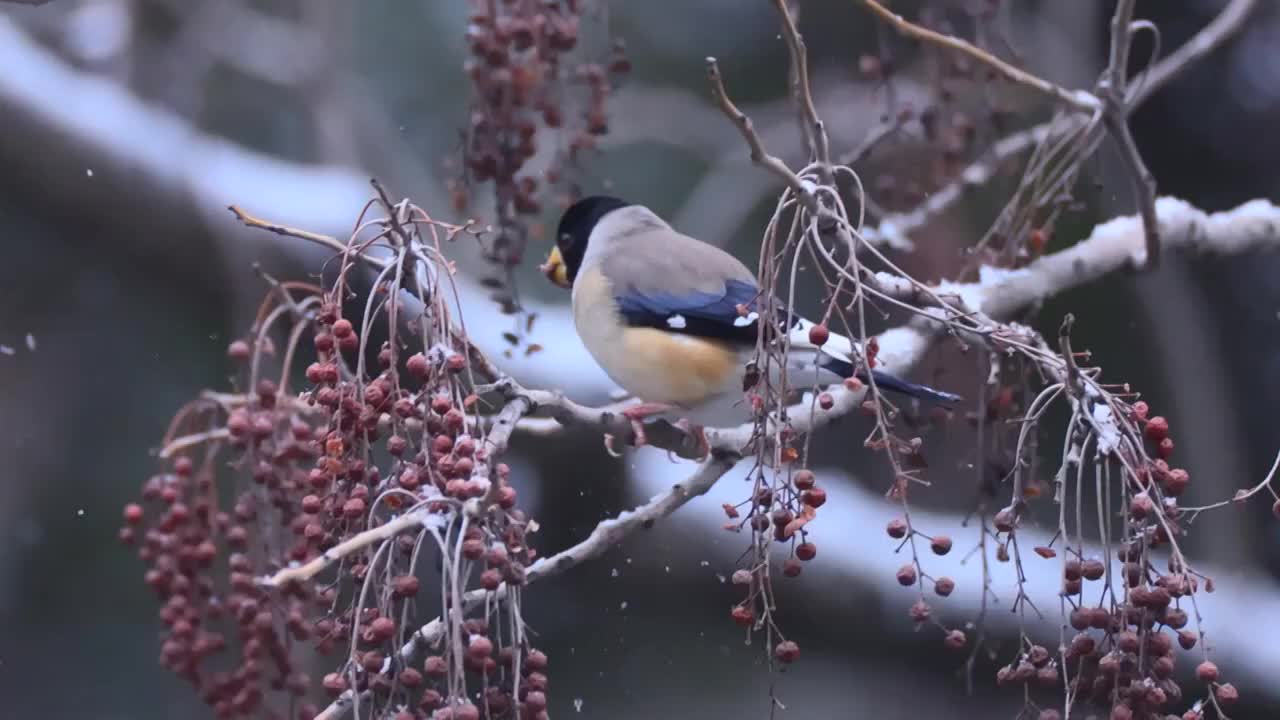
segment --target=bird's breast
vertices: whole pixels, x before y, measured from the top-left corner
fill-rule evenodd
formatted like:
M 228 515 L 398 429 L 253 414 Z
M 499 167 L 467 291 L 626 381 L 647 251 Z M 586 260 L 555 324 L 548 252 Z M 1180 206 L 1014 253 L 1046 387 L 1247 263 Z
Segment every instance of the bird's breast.
M 626 325 L 613 298 L 613 290 L 606 278 L 597 271 L 582 272 L 576 279 L 573 296 L 575 325 L 584 345 L 609 376 L 624 389 L 646 402 L 668 403 L 687 408 L 695 407 L 738 387 L 741 363 L 739 349 L 725 342 L 645 327 L 632 327 Z

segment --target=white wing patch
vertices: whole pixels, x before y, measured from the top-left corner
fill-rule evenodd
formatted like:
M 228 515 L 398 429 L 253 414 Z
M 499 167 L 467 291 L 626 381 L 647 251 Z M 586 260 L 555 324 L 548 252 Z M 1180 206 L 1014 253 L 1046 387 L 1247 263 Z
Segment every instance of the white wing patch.
M 681 315 L 675 314 L 668 317 L 666 322 L 671 329 L 685 329 L 687 325 L 686 319 Z
M 758 313 L 753 311 L 745 316 L 740 316 L 735 319 L 733 323 L 734 327 L 746 327 L 755 322 L 758 318 Z

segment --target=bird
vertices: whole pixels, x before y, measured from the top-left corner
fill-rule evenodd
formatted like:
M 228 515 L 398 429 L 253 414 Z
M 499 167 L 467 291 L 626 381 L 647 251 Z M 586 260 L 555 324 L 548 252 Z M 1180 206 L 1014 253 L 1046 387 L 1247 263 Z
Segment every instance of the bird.
M 729 252 L 678 231 L 646 206 L 608 195 L 591 195 L 575 201 L 560 215 L 555 244 L 540 269 L 553 284 L 570 290 L 574 326 L 584 346 L 613 382 L 642 401 L 621 411 L 635 431 L 635 446 L 645 445 L 643 420 L 658 416 L 675 417 L 677 425 L 694 435 L 702 452 L 709 453 L 704 427 L 740 422 L 750 417 L 750 406 L 745 403 L 744 379 L 750 371 L 767 307 L 755 274 Z M 856 343 L 821 326 L 825 332 L 812 332 L 816 323 L 783 309 L 769 317 L 791 318 L 789 327 L 776 327 L 787 334 L 791 346 L 786 361 L 791 387 L 835 384 L 851 377 L 868 382 Z M 871 369 L 876 386 L 948 408 L 962 400 L 961 396 L 903 380 L 885 371 Z M 612 438 L 606 435 L 606 447 L 613 453 Z M 779 340 L 781 333 L 770 333 L 768 340 Z

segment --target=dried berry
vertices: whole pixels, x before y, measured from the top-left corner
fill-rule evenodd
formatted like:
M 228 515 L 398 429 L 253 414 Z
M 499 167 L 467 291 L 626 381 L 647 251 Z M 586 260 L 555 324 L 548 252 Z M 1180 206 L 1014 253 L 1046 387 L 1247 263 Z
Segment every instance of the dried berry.
M 1154 444 L 1158 444 L 1168 437 L 1169 429 L 1169 424 L 1166 418 L 1162 416 L 1157 416 L 1150 419 L 1144 429 L 1144 434 L 1146 438 Z
M 911 586 L 915 584 L 917 579 L 917 574 L 915 566 L 911 562 L 900 567 L 896 574 L 897 580 L 901 586 Z
M 814 347 L 820 347 L 826 343 L 830 337 L 830 333 L 825 324 L 815 324 L 810 327 L 808 335 L 809 341 Z
M 798 644 L 793 641 L 784 641 L 775 646 L 775 656 L 780 662 L 790 664 L 798 660 L 800 652 Z
M 936 536 L 931 543 L 931 548 L 934 553 L 941 556 L 949 553 L 952 548 L 952 540 L 947 536 Z
M 801 496 L 802 502 L 807 505 L 816 509 L 825 504 L 827 497 L 824 489 L 816 486 L 803 492 Z
M 915 622 L 920 623 L 927 621 L 931 615 L 931 608 L 924 600 L 918 600 L 909 608 L 909 615 Z
M 1196 668 L 1195 672 L 1198 679 L 1203 682 L 1210 683 L 1216 682 L 1219 677 L 1219 670 L 1214 662 L 1206 660 L 1199 664 Z
M 895 518 L 887 524 L 886 531 L 889 536 L 896 539 L 900 539 L 906 536 L 909 528 L 907 521 L 902 518 Z
M 951 578 L 943 576 L 936 579 L 934 586 L 936 594 L 942 597 L 947 597 L 955 590 L 955 582 Z

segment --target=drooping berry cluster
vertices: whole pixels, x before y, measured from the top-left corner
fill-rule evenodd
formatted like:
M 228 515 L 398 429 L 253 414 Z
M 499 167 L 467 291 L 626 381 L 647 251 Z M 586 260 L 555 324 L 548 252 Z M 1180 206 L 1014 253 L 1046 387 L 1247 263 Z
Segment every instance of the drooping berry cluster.
M 385 275 L 372 290 L 376 302 L 354 322 L 340 312 L 349 266 L 329 290 L 301 283 L 275 284 L 250 338 L 232 343 L 227 351 L 252 393 L 207 393 L 179 413 L 165 438 L 160 471 L 143 486 L 142 502 L 125 507 L 121 540 L 138 546 L 148 583 L 161 599 L 162 664 L 193 684 L 218 717 L 315 716 L 318 700 L 361 704 L 362 715 L 378 718 L 545 718 L 547 656 L 531 648 L 514 603 L 471 601 L 477 592 L 520 593 L 535 552 L 526 541 L 529 524 L 475 407 L 469 343 L 453 328 L 438 288 L 416 285 L 440 274 L 427 274 L 407 287 Z M 316 683 L 300 661 L 313 652 L 331 659 L 333 670 Z M 387 221 L 401 233 L 400 251 L 424 257 L 416 231 Z M 287 384 L 311 348 L 315 359 L 304 367 L 307 387 L 295 392 Z M 377 325 L 392 337 L 375 353 L 365 351 Z M 267 366 L 276 365 L 281 381 L 266 380 Z M 409 288 L 425 305 L 406 306 Z M 277 355 L 275 338 L 285 338 L 284 352 Z
M 464 146 L 464 177 L 453 185 L 455 206 L 460 210 L 467 205 L 470 183 L 493 183 L 499 232 L 488 248 L 490 258 L 504 270 L 521 264 L 528 230 L 519 218 L 536 215 L 544 209 L 541 191 L 562 181 L 565 165 L 575 162 L 581 153 L 595 148 L 598 137 L 609 131 L 605 102 L 620 77 L 631 70 L 621 41 L 614 41 L 608 62 L 574 62 L 570 57 L 581 42 L 586 13 L 580 0 L 475 0 L 466 35 L 470 55 L 464 66 L 473 90 Z M 526 168 L 539 149 L 539 132 L 543 129 L 568 136 L 561 149 L 556 151 L 541 179 Z

